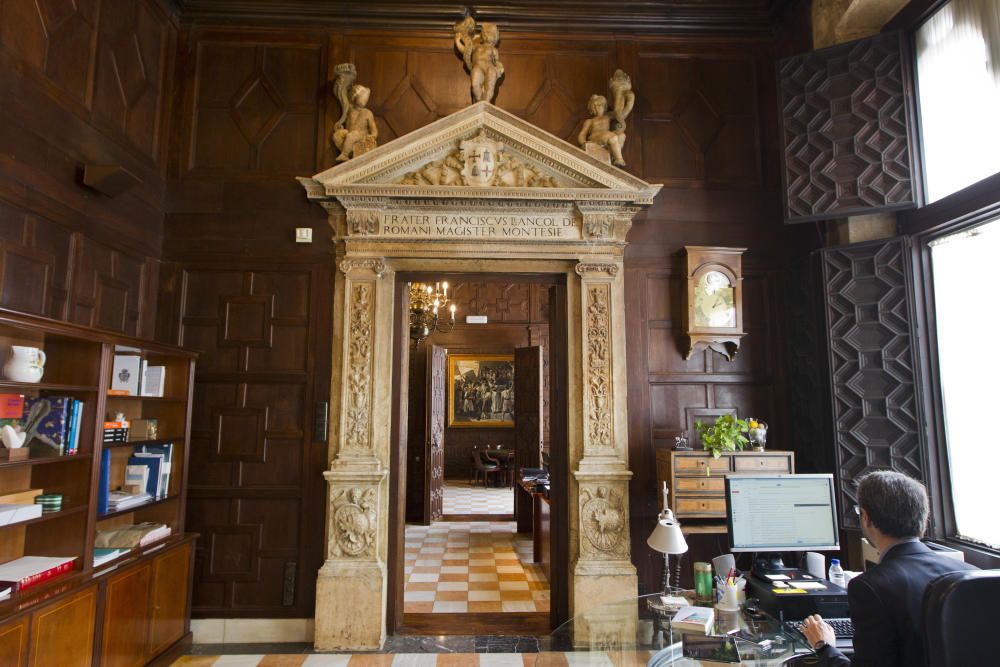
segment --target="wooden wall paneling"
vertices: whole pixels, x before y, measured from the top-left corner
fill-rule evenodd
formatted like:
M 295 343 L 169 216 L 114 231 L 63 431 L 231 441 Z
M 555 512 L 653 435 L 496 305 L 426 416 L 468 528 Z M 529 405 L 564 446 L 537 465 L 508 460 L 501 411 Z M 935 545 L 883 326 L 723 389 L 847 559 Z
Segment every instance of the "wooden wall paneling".
M 169 24 L 156 2 L 141 1 L 120 5 L 110 5 L 101 12 L 95 73 L 93 113 L 96 125 L 120 134 L 150 159 L 158 161 L 160 148 L 161 112 L 165 106 L 163 85 L 169 61 L 168 49 L 171 45 Z
M 26 664 L 28 643 L 28 636 L 30 616 L 24 615 L 16 620 L 5 624 L 0 629 L 0 655 L 6 656 L 6 664 L 10 667 L 22 667 Z
M 183 126 L 189 132 L 185 146 L 184 174 L 230 173 L 285 174 L 299 175 L 314 172 L 318 162 L 317 132 L 325 109 L 326 85 L 325 41 L 317 35 L 258 35 L 254 41 L 234 33 L 211 32 L 191 34 L 187 47 L 194 64 L 185 69 L 190 79 L 186 84 L 192 90 L 188 97 L 190 120 Z
M 324 466 L 314 453 L 313 414 L 317 332 L 329 331 L 329 323 L 321 324 L 314 289 L 330 272 L 299 266 L 258 271 L 209 267 L 186 269 L 182 283 L 181 344 L 203 351 L 196 374 L 188 519 L 191 530 L 202 534 L 196 553 L 194 611 L 201 614 L 307 616 L 313 599 L 309 587 L 315 572 L 319 540 L 306 538 L 307 531 L 323 531 L 315 516 L 322 513 L 322 503 L 310 504 L 319 490 L 308 480 Z
M 636 46 L 636 67 L 632 75 L 637 97 L 634 125 L 640 129 L 642 178 L 674 187 L 721 187 L 744 189 L 760 187 L 763 176 L 760 115 L 758 107 L 759 79 L 759 48 L 741 48 L 722 43 L 697 45 L 641 41 Z M 653 82 L 665 82 L 661 85 L 649 85 Z

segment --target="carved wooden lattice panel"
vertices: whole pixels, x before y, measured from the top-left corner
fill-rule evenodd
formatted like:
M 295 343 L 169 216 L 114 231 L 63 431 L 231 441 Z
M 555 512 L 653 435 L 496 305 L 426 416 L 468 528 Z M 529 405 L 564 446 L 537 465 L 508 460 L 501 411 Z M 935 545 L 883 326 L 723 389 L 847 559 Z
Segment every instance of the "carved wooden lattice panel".
M 790 223 L 914 207 L 919 201 L 916 163 L 913 89 L 905 36 L 901 33 L 890 33 L 785 59 L 779 66 L 780 101 L 783 139 L 783 175 L 785 186 L 785 217 Z
M 446 393 L 446 373 L 447 351 L 443 346 L 431 345 L 427 349 L 427 397 L 426 416 L 427 420 L 426 432 L 428 439 L 427 445 L 429 500 L 429 516 L 431 521 L 439 520 L 443 517 L 444 436 Z
M 907 243 L 901 237 L 889 240 L 823 250 L 824 292 L 827 318 L 837 472 L 840 490 L 840 512 L 843 527 L 858 527 L 858 520 L 852 509 L 856 501 L 855 483 L 863 473 L 876 469 L 891 469 L 925 481 L 926 460 L 922 425 L 924 421 L 917 382 L 915 330 L 912 301 L 912 280 Z

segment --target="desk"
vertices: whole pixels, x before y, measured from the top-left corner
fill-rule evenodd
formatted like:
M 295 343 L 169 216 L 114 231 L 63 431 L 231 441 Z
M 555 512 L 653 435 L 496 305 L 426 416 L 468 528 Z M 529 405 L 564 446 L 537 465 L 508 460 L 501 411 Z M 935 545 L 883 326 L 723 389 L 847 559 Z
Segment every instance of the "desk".
M 599 664 L 698 667 L 702 662 L 682 657 L 682 635 L 669 627 L 669 618 L 659 617 L 650 609 L 649 602 L 658 598 L 659 593 L 594 607 L 580 614 L 557 628 L 551 635 L 551 649 L 560 653 L 539 653 L 535 667 L 552 667 L 566 664 L 565 652 L 579 654 L 579 660 L 570 660 L 570 664 Z M 744 641 L 738 641 L 742 660 L 763 667 L 777 667 L 797 654 L 808 651 L 806 644 L 797 634 L 785 631 L 777 620 L 765 614 L 753 618 L 739 612 L 726 613 L 716 610 L 716 622 L 713 634 L 724 635 L 728 630 L 742 629 L 758 641 L 768 640 L 772 643 L 766 648 Z

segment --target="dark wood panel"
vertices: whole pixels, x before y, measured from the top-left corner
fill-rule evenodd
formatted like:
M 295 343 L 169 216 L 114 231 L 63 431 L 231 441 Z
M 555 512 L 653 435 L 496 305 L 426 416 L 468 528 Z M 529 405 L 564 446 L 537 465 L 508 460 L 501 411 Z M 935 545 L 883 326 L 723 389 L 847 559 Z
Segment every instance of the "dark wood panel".
M 4 656 L 4 663 L 10 667 L 23 667 L 27 659 L 29 616 L 23 616 L 18 619 L 0 627 L 0 655 Z
M 292 616 L 304 614 L 311 604 L 321 539 L 308 536 L 322 524 L 323 504 L 310 499 L 326 490 L 320 473 L 326 460 L 314 456 L 312 415 L 317 352 L 316 327 L 329 331 L 330 323 L 316 310 L 317 295 L 329 289 L 319 285 L 319 276 L 328 274 L 309 267 L 289 266 L 260 270 L 210 265 L 180 271 L 178 296 L 171 301 L 184 304 L 178 318 L 178 335 L 183 344 L 202 353 L 197 367 L 192 425 L 188 526 L 202 535 L 196 550 L 193 611 L 197 614 Z
M 147 563 L 111 577 L 108 582 L 105 595 L 102 649 L 102 665 L 109 667 L 134 667 L 146 663 L 150 610 L 150 588 L 152 567 Z

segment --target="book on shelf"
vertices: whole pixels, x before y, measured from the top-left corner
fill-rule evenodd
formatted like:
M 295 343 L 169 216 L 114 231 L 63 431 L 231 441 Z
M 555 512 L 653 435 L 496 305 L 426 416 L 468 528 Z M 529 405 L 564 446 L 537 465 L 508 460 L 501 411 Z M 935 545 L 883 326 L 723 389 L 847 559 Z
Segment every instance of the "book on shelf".
M 128 441 L 130 425 L 128 420 L 122 421 L 105 421 L 103 424 L 103 443 L 108 444 L 123 443 Z
M 25 556 L 0 565 L 0 588 L 10 586 L 14 592 L 26 590 L 58 575 L 72 570 L 76 557 L 55 557 Z
M 142 367 L 142 372 L 141 395 L 145 397 L 163 397 L 165 384 L 166 367 L 161 365 L 149 365 L 143 360 Z
M 114 357 L 110 391 L 119 392 L 124 391 L 128 393 L 118 395 L 136 396 L 140 395 L 141 369 L 141 356 L 134 354 L 120 354 L 116 353 Z
M 96 568 L 130 553 L 130 549 L 126 548 L 95 548 L 93 551 L 93 567 Z
M 671 621 L 671 627 L 678 630 L 705 633 L 709 632 L 714 622 L 714 611 L 712 607 L 689 606 L 684 606 L 679 609 Z
M 132 548 L 144 546 L 168 537 L 172 533 L 169 525 L 153 522 L 144 522 L 137 524 L 124 526 L 104 531 L 99 530 L 95 539 L 95 547 L 104 548 Z
M 76 399 L 72 399 L 72 404 L 67 439 L 67 454 L 76 454 L 79 449 L 79 443 L 81 428 L 83 402 Z
M 24 396 L 20 394 L 11 394 L 5 393 L 0 395 L 0 425 L 13 425 L 19 421 L 23 416 L 24 404 Z M 13 422 L 4 422 L 1 420 L 12 420 Z
M 31 451 L 33 456 L 59 456 L 65 454 L 68 429 L 73 398 L 64 396 L 25 397 L 22 429 L 27 435 L 25 444 Z
M 106 514 L 108 510 L 110 487 L 110 472 L 111 452 L 107 449 L 101 450 L 101 461 L 98 480 L 97 509 L 97 514 Z
M 156 496 L 160 498 L 166 497 L 169 493 L 172 462 L 172 456 L 174 447 L 173 443 L 158 443 L 154 444 L 148 444 L 138 445 L 134 448 L 133 457 L 146 458 L 150 457 L 158 459 L 160 464 L 160 478 L 158 484 L 158 490 Z
M 124 487 L 133 494 L 138 493 L 145 492 L 147 487 L 150 468 L 145 465 L 127 465 L 125 469 L 125 474 Z
M 154 498 L 158 498 L 162 497 L 161 490 L 162 483 L 161 470 L 163 459 L 162 455 L 141 453 L 133 454 L 128 460 L 128 466 L 143 466 L 148 469 L 147 482 L 145 489 L 148 494 Z
M 0 504 L 0 526 L 18 523 L 40 517 L 42 513 L 43 508 L 41 504 Z

